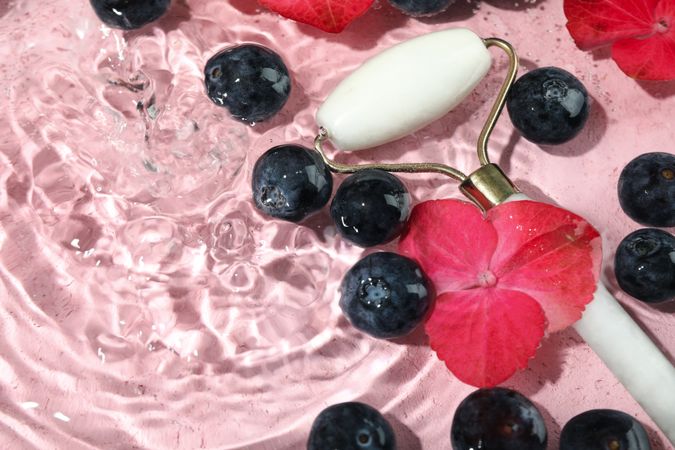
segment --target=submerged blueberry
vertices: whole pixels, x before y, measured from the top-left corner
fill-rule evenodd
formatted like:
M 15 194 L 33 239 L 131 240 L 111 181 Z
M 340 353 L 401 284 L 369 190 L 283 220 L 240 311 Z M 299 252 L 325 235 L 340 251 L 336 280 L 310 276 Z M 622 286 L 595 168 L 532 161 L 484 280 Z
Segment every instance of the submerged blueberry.
M 620 204 L 624 212 L 634 220 L 644 225 L 659 227 L 670 227 L 675 226 L 675 155 L 661 152 L 654 152 L 641 155 L 629 162 L 622 171 L 618 183 L 618 193 Z
M 342 282 L 340 305 L 343 312 L 353 326 L 361 331 L 378 338 L 393 338 L 406 335 L 421 323 L 429 310 L 432 298 L 429 285 L 420 267 L 412 260 L 398 254 L 389 252 L 372 253 L 358 262 L 347 272 Z
M 288 70 L 279 55 L 271 50 L 262 46 L 253 44 L 244 44 L 225 49 L 209 59 L 205 67 L 205 83 L 208 96 L 216 105 L 227 108 L 232 116 L 238 119 L 249 122 L 259 122 L 268 119 L 277 113 L 285 104 L 289 96 L 291 88 L 291 82 Z
M 396 441 L 392 427 L 378 411 L 370 406 L 359 402 L 347 402 L 330 406 L 322 411 L 317 417 L 313 423 L 307 445 L 307 450 L 396 450 Z
M 308 215 L 323 207 L 328 201 L 332 192 L 332 175 L 317 152 L 298 145 L 282 145 L 273 148 L 264 153 L 257 161 L 254 167 L 252 177 L 252 186 L 254 203 L 259 210 L 268 215 L 277 218 L 294 222 L 298 222 Z
M 640 423 L 632 417 L 620 411 L 604 409 L 586 411 L 574 417 L 563 427 L 560 438 L 560 450 L 650 450 L 651 448 L 646 431 Z
M 631 296 L 648 303 L 655 303 L 675 299 L 675 236 L 661 230 L 649 228 L 634 231 L 624 238 L 619 245 L 615 257 L 615 274 L 620 287 Z
M 568 72 L 556 67 L 546 67 L 533 70 L 524 75 L 515 82 L 507 97 L 507 107 L 509 115 L 513 124 L 527 140 L 541 144 L 560 144 L 570 140 L 580 132 L 586 123 L 589 113 L 589 99 L 586 89 L 578 79 Z
M 342 182 L 335 195 L 331 204 L 331 215 L 339 232 L 348 240 L 362 247 L 367 247 L 385 243 L 397 237 L 402 231 L 410 213 L 410 197 L 408 191 L 397 177 L 381 170 L 363 170 L 350 176 Z
M 160 18 L 167 10 L 170 4 L 171 0 L 90 0 L 92 6 L 99 19 L 111 27 L 127 30 L 137 29 Z

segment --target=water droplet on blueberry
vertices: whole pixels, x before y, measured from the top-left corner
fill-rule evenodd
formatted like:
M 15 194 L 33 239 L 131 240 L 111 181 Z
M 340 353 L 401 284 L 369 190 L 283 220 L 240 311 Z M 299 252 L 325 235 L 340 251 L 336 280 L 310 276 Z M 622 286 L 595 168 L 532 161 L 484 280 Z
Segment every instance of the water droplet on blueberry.
M 385 303 L 391 299 L 391 290 L 386 281 L 382 278 L 368 278 L 362 281 L 359 290 L 359 299 L 366 307 L 373 308 L 379 308 L 387 304 Z

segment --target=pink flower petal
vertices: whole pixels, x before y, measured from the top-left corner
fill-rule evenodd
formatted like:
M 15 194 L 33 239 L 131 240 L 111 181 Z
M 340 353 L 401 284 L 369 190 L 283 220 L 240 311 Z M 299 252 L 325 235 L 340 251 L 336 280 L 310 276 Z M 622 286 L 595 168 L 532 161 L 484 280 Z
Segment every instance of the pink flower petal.
M 579 48 L 585 50 L 612 44 L 612 57 L 623 72 L 629 76 L 637 79 L 662 81 L 675 79 L 675 0 L 564 0 L 564 11 L 568 20 L 567 28 Z
M 587 303 L 591 301 L 598 281 L 601 258 L 601 240 L 597 231 L 581 217 L 555 206 L 533 201 L 508 202 L 491 209 L 485 217 L 473 204 L 454 200 L 423 202 L 415 207 L 406 232 L 399 244 L 399 250 L 419 263 L 440 294 L 426 325 L 431 347 L 461 381 L 477 386 L 492 386 L 505 380 L 517 370 L 526 366 L 527 360 L 533 356 L 545 331 L 557 331 L 579 319 Z
M 371 6 L 375 0 L 259 0 L 260 4 L 281 15 L 290 19 L 313 26 L 327 32 L 334 33 L 339 33 L 354 20 L 365 13 Z
M 549 324 L 548 332 L 554 332 L 563 329 L 580 319 L 586 304 L 590 302 L 596 289 L 601 263 L 601 241 L 599 233 L 584 219 L 566 210 L 540 202 L 523 201 L 506 203 L 490 210 L 488 217 L 499 232 L 499 243 L 490 267 L 497 278 L 497 287 L 518 290 L 537 300 L 544 310 Z
M 448 199 L 444 200 L 428 201 L 417 205 L 412 212 L 407 232 L 399 241 L 399 252 L 417 261 L 421 266 L 425 273 L 433 282 L 437 292 L 445 292 L 466 289 L 478 286 L 479 275 L 487 270 L 497 243 L 497 234 L 492 225 L 485 220 L 480 210 L 472 204 L 457 200 Z
M 564 0 L 564 11 L 568 20 L 567 27 L 579 48 L 587 50 L 610 44 L 617 40 L 650 34 L 653 28 L 654 20 L 654 10 L 660 0 Z
M 671 26 L 668 32 L 656 34 L 648 39 L 635 38 L 618 41 L 612 46 L 612 57 L 623 72 L 633 78 L 644 80 L 659 81 L 675 80 L 675 14 L 674 12 Z M 637 59 L 636 55 L 641 55 Z
M 454 375 L 463 382 L 478 387 L 494 386 L 506 380 L 518 370 L 526 367 L 529 359 L 533 357 L 544 334 L 546 320 L 543 311 L 537 302 L 523 293 L 501 289 L 486 289 L 483 288 L 444 294 L 437 298 L 434 312 L 426 322 L 425 327 L 432 347 Z

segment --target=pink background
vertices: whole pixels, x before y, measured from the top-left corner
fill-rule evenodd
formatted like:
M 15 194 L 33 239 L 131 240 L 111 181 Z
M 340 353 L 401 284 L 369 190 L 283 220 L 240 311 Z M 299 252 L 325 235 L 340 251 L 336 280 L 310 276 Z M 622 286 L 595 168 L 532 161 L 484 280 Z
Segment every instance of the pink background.
M 441 16 L 420 21 L 405 17 L 381 1 L 340 35 L 329 35 L 258 9 L 253 0 L 175 0 L 169 15 L 153 26 L 127 33 L 102 28 L 86 0 L 0 0 L 0 331 L 0 449 L 159 449 L 302 449 L 314 416 L 330 403 L 361 400 L 379 408 L 394 424 L 402 450 L 450 449 L 449 430 L 456 405 L 473 389 L 457 381 L 433 355 L 420 332 L 400 342 L 375 341 L 356 332 L 340 317 L 337 290 L 342 275 L 363 253 L 337 237 L 325 210 L 299 227 L 259 217 L 250 201 L 249 173 L 257 157 L 272 145 L 288 142 L 310 143 L 316 131 L 313 113 L 333 87 L 366 58 L 389 46 L 425 32 L 464 25 L 484 37 L 495 36 L 510 40 L 522 58 L 521 72 L 538 66 L 557 65 L 579 76 L 594 99 L 588 127 L 572 143 L 543 149 L 518 137 L 506 116 L 500 121 L 490 145 L 490 155 L 530 197 L 550 199 L 588 218 L 604 235 L 607 285 L 616 293 L 610 264 L 621 237 L 639 227 L 620 211 L 615 186 L 621 169 L 631 158 L 648 151 L 674 151 L 675 83 L 639 83 L 621 74 L 604 49 L 590 54 L 578 51 L 565 30 L 561 0 L 517 3 L 500 0 L 472 3 L 460 0 Z M 617 408 L 635 416 L 647 427 L 655 450 L 670 446 L 615 378 L 571 329 L 547 338 L 529 367 L 504 384 L 530 396 L 547 418 L 551 449 L 556 448 L 561 426 L 574 415 L 593 408 Z M 201 71 L 206 60 L 220 48 L 242 42 L 257 42 L 279 51 L 293 73 L 293 92 L 284 110 L 269 122 L 252 126 L 234 121 L 205 97 Z M 495 68 L 464 103 L 445 118 L 396 143 L 339 159 L 349 161 L 440 161 L 470 172 L 477 164 L 473 144 L 506 70 L 505 58 L 494 49 Z M 674 304 L 650 307 L 617 292 L 617 297 L 671 358 L 675 348 Z M 415 201 L 458 196 L 457 184 L 436 176 L 404 176 Z

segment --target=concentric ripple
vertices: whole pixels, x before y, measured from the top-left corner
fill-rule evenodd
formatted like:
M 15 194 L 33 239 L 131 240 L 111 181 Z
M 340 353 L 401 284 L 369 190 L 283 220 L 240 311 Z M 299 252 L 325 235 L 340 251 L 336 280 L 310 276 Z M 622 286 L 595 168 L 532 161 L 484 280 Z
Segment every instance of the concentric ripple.
M 342 275 L 363 253 L 338 237 L 325 210 L 299 226 L 261 218 L 250 200 L 250 173 L 256 158 L 271 146 L 287 142 L 309 145 L 316 131 L 313 116 L 319 103 L 345 75 L 371 54 L 418 34 L 452 24 L 469 26 L 482 35 L 502 35 L 527 48 L 526 32 L 505 25 L 530 12 L 506 11 L 485 5 L 464 23 L 450 12 L 436 23 L 409 20 L 382 2 L 343 34 L 330 36 L 279 18 L 243 0 L 175 0 L 169 14 L 154 25 L 131 33 L 102 27 L 86 0 L 0 0 L 0 315 L 0 449 L 301 449 L 314 416 L 328 404 L 351 400 L 365 401 L 382 410 L 392 422 L 403 449 L 448 448 L 452 411 L 471 389 L 455 380 L 429 350 L 422 332 L 400 342 L 376 341 L 353 330 L 339 312 L 337 291 Z M 610 248 L 632 224 L 616 221 L 617 202 L 609 196 L 589 201 L 580 173 L 568 178 L 551 175 L 583 161 L 584 172 L 606 167 L 608 158 L 637 151 L 620 144 L 624 137 L 606 136 L 597 115 L 594 129 L 574 142 L 590 148 L 605 138 L 602 148 L 566 160 L 517 139 L 508 123 L 501 121 L 491 142 L 495 157 L 517 179 L 564 204 L 570 204 L 608 233 Z M 550 411 L 549 428 L 578 413 L 578 404 L 622 409 L 648 420 L 597 359 L 569 331 L 549 340 L 529 369 L 515 378 L 512 384 Z M 293 94 L 282 111 L 268 123 L 246 124 L 232 119 L 205 96 L 202 77 L 204 61 L 225 46 L 252 41 L 280 52 L 294 78 Z M 477 165 L 473 146 L 504 72 L 505 62 L 498 57 L 494 71 L 456 111 L 431 126 L 389 146 L 337 158 L 347 161 L 438 161 L 469 171 Z M 415 201 L 456 195 L 456 185 L 437 176 L 406 176 L 405 181 Z M 673 352 L 673 317 L 651 310 L 639 310 L 640 319 Z M 558 28 L 546 38 L 562 58 L 576 51 L 554 40 L 565 32 Z M 529 22 L 545 30 L 547 13 L 536 9 Z M 652 143 L 674 141 L 673 131 L 662 127 Z M 611 403 L 596 405 L 597 390 L 611 392 Z M 661 108 L 653 99 L 641 99 L 646 111 Z M 536 49 L 537 57 L 552 64 L 550 51 Z M 596 204 L 609 204 L 615 211 L 597 211 Z M 599 380 L 589 387 L 589 376 Z

